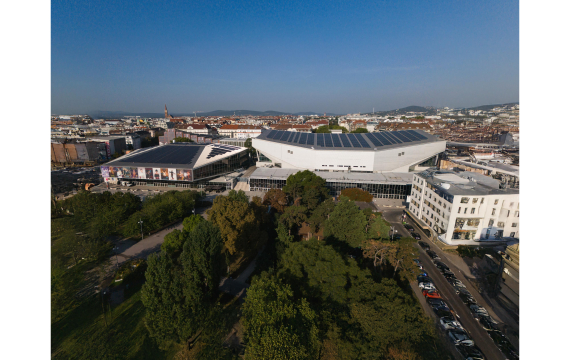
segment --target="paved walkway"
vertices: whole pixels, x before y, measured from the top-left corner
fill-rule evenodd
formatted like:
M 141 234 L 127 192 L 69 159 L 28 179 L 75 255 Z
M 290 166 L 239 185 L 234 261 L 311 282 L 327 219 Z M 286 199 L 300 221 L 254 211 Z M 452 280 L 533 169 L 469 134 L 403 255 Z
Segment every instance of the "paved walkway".
M 244 271 L 240 273 L 236 279 L 228 278 L 223 278 L 220 282 L 220 291 L 228 293 L 237 297 L 239 297 L 240 301 L 244 301 L 245 291 L 250 285 L 246 282 L 253 272 L 257 264 L 257 261 L 263 251 L 265 246 L 261 248 L 261 249 L 256 256 L 250 263 Z

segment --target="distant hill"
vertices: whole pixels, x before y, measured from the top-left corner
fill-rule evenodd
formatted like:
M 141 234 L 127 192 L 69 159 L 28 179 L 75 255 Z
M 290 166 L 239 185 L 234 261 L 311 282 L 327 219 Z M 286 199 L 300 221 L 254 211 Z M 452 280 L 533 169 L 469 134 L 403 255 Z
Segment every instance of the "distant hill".
M 234 116 L 232 115 L 244 116 L 248 115 L 253 116 L 269 116 L 292 115 L 322 115 L 322 113 L 310 112 L 312 111 L 295 113 L 295 114 L 270 110 L 266 111 L 240 110 L 214 110 L 216 111 L 198 113 L 195 115 L 200 116 Z M 96 111 L 92 111 L 87 114 L 94 118 L 119 118 L 125 116 L 139 116 L 147 118 L 160 118 L 164 117 L 164 113 L 140 113 L 120 111 L 104 111 L 98 110 Z M 194 116 L 194 113 L 171 113 L 172 116 Z M 328 115 L 336 115 L 332 113 Z
M 469 110 L 478 110 L 487 111 L 491 110 L 496 107 L 509 106 L 511 106 L 519 104 L 519 102 L 515 102 L 511 103 L 501 104 L 489 105 L 485 105 L 476 107 L 468 108 L 466 109 Z

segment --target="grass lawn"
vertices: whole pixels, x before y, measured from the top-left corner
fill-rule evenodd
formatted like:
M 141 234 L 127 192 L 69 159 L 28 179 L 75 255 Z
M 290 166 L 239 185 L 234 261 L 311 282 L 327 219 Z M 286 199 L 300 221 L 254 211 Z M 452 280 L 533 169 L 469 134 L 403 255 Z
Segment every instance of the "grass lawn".
M 140 299 L 140 286 L 122 303 L 111 311 L 107 310 L 107 327 L 102 312 L 101 300 L 97 295 L 91 298 L 75 309 L 58 322 L 52 324 L 52 358 L 59 359 L 171 359 L 180 350 L 178 346 L 173 346 L 166 351 L 161 351 L 150 337 L 144 323 L 144 307 Z

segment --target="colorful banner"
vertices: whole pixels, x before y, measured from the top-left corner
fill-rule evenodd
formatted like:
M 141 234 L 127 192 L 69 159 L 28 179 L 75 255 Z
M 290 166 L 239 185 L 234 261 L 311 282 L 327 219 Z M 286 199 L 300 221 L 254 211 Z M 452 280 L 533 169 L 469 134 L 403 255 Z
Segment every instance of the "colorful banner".
M 148 179 L 153 179 L 153 169 L 151 168 L 146 168 L 144 169 L 145 171 L 145 176 L 146 174 L 145 178 Z
M 109 172 L 109 167 L 101 167 L 101 173 L 103 178 L 107 178 L 110 177 Z
M 145 168 L 138 168 L 138 178 L 141 179 L 146 179 Z
M 119 168 L 115 167 L 109 167 L 109 177 L 114 178 L 112 177 L 117 177 L 117 169 Z
M 130 178 L 131 174 L 130 173 L 130 168 L 128 167 L 123 167 L 122 170 L 122 177 L 125 178 Z
M 161 168 L 160 171 L 161 179 L 164 180 L 169 180 L 168 171 L 168 169 L 166 168 Z
M 169 180 L 177 180 L 176 177 L 176 169 L 174 169 L 170 168 L 169 170 L 168 168 Z
M 132 179 L 138 179 L 138 168 L 135 167 L 131 167 L 130 170 L 130 174 Z
M 158 180 L 160 180 L 160 168 L 153 168 L 153 179 Z

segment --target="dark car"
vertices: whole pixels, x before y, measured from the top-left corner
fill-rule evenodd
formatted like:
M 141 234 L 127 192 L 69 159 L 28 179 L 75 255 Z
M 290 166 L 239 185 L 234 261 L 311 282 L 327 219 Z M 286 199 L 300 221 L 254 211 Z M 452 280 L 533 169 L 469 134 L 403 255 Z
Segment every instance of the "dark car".
M 441 308 L 433 308 L 433 309 L 435 313 L 438 317 L 452 317 L 453 315 L 449 308 L 443 307 L 439 307 Z
M 451 329 L 453 330 L 448 330 L 447 333 L 451 340 L 457 345 L 461 344 L 468 345 L 474 345 L 474 342 L 470 338 L 466 331 L 458 329 Z
M 456 345 L 456 348 L 461 355 L 462 355 L 464 359 L 480 360 L 484 360 L 485 358 L 479 348 L 475 345 L 474 345 L 458 344 L 460 345 Z
M 433 262 L 436 266 L 441 267 L 447 269 L 449 269 L 449 267 L 444 263 L 438 260 L 437 260 Z
M 435 259 L 439 259 L 439 257 L 435 252 L 431 250 L 427 250 L 426 252 L 430 258 Z
M 512 360 L 517 360 L 519 359 L 519 355 L 515 348 L 506 338 L 507 337 L 503 337 L 504 339 L 503 341 L 498 344 L 499 349 L 507 356 L 507 359 Z
M 423 248 L 425 250 L 430 250 L 430 247 L 426 242 L 422 241 L 418 241 L 419 246 Z
M 458 295 L 464 304 L 468 306 L 473 304 L 477 304 L 477 301 L 470 295 L 459 293 Z
M 488 316 L 481 316 L 478 318 L 479 322 L 484 329 L 489 332 L 490 331 L 500 331 L 496 323 Z
M 412 239 L 413 238 L 417 240 L 420 240 L 421 238 L 422 237 L 418 234 L 414 232 L 411 232 Z
M 442 269 L 444 270 L 440 270 L 443 275 L 446 276 L 453 276 L 455 279 L 455 274 L 451 271 L 447 269 Z
M 414 230 L 413 226 L 412 226 L 408 224 L 404 224 L 404 226 L 403 224 L 404 228 L 410 232 L 413 232 Z
M 450 279 L 453 280 L 458 280 L 454 274 L 452 273 L 443 273 L 442 275 L 449 281 Z

